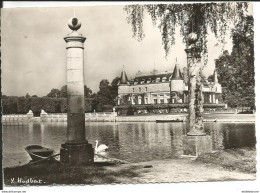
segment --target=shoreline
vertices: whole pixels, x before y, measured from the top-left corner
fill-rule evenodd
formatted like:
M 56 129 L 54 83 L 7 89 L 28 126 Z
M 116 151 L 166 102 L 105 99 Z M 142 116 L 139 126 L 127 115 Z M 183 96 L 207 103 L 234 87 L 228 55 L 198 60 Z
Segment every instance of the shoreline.
M 184 121 L 182 122 L 186 122 L 188 114 L 160 114 L 144 115 L 122 116 L 121 115 L 115 116 L 86 116 L 85 118 L 85 122 L 156 122 L 156 120 L 174 120 L 179 119 Z M 219 113 L 216 113 L 212 114 L 203 114 L 204 123 L 205 122 L 210 122 L 231 123 L 255 123 L 255 114 L 239 114 Z M 15 121 L 3 122 L 1 123 L 4 125 L 25 125 L 31 122 L 67 122 L 67 118 L 56 118 L 50 119 L 52 118 L 47 118 L 41 119 L 41 117 L 32 117 L 25 123 L 20 123 Z
M 161 160 L 156 160 L 134 163 L 129 163 L 121 164 L 117 163 L 111 164 L 104 162 L 100 162 L 90 166 L 74 167 L 65 166 L 57 162 L 47 163 L 39 165 L 26 165 L 10 168 L 4 168 L 4 183 L 8 186 L 31 185 L 36 185 L 69 184 L 117 184 L 154 183 L 187 182 L 210 181 L 256 180 L 256 148 L 241 148 L 236 150 L 222 150 L 218 152 L 203 154 L 196 159 L 186 158 L 177 158 Z M 40 180 L 44 183 L 40 184 L 29 183 L 33 180 L 39 181 Z M 12 183 L 11 179 L 19 179 L 21 183 Z

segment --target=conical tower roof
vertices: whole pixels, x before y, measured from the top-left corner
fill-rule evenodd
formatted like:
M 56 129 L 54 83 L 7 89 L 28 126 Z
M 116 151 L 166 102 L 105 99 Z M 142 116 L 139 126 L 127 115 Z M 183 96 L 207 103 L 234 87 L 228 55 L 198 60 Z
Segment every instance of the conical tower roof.
M 127 84 L 128 83 L 128 79 L 125 71 L 123 70 L 121 74 L 120 83 L 121 84 Z
M 215 70 L 214 69 L 213 79 L 214 83 L 218 83 L 217 71 Z
M 181 76 L 179 66 L 180 65 L 176 64 L 173 72 L 171 80 L 182 79 Z

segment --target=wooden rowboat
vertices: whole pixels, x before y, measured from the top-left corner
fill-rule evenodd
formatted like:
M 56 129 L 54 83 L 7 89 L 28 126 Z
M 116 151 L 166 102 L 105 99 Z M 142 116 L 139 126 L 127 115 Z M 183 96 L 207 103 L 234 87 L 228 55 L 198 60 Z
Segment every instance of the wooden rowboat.
M 29 145 L 31 146 L 27 146 L 25 149 L 28 153 L 32 159 L 32 161 L 36 161 L 40 160 L 45 159 L 52 155 L 54 151 L 55 150 L 47 148 L 37 145 Z
M 184 120 L 180 119 L 174 119 L 170 120 L 156 120 L 156 123 L 160 123 L 169 122 L 184 122 Z

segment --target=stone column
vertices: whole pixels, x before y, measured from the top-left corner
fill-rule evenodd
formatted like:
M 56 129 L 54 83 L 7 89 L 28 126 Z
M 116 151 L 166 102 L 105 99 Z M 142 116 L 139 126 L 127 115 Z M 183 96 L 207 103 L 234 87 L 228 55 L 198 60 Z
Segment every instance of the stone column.
M 188 76 L 188 99 L 189 113 L 188 118 L 189 124 L 189 131 L 186 135 L 205 135 L 202 115 L 203 111 L 203 97 L 202 93 L 201 72 L 201 48 L 196 45 L 197 39 L 197 34 L 193 33 L 191 33 L 188 37 L 188 48 L 186 49 L 185 50 L 187 54 Z
M 94 151 L 91 144 L 87 142 L 85 134 L 85 117 L 84 94 L 84 42 L 87 39 L 76 31 L 81 27 L 81 24 L 77 18 L 72 18 L 69 22 L 69 28 L 73 30 L 72 33 L 68 34 L 64 39 L 67 45 L 66 47 L 67 51 L 67 107 L 67 140 L 65 144 L 62 144 L 61 151 L 61 162 L 66 164 L 75 165 L 84 165 L 89 163 L 93 163 L 94 159 Z

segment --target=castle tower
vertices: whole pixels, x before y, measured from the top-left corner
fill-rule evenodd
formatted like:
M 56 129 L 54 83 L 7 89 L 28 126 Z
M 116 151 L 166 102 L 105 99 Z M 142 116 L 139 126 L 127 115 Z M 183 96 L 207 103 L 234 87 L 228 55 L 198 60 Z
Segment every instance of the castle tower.
M 130 90 L 130 87 L 128 83 L 128 79 L 125 71 L 123 68 L 123 72 L 122 70 L 121 76 L 118 87 L 118 105 L 121 105 L 121 102 L 120 101 L 125 94 L 129 94 Z
M 123 70 L 121 74 L 120 82 L 118 83 L 123 84 L 127 84 L 128 83 L 128 79 L 125 71 Z
M 214 83 L 218 83 L 217 72 L 215 68 L 213 76 L 213 81 Z
M 183 79 L 182 79 L 179 67 L 180 66 L 176 63 L 174 70 L 172 75 L 170 84 L 171 92 L 172 103 L 182 103 L 183 101 L 183 96 L 179 94 L 181 93 L 179 92 L 182 92 L 184 88 Z
M 75 17 L 70 19 L 68 25 L 72 32 L 65 37 L 64 39 L 66 43 L 67 55 L 67 106 L 68 104 L 67 113 L 67 139 L 65 143 L 61 145 L 61 163 L 72 165 L 84 165 L 89 164 L 94 162 L 94 151 L 91 144 L 87 142 L 85 134 L 85 116 L 84 93 L 84 42 L 87 39 L 76 31 L 81 27 L 81 22 Z

